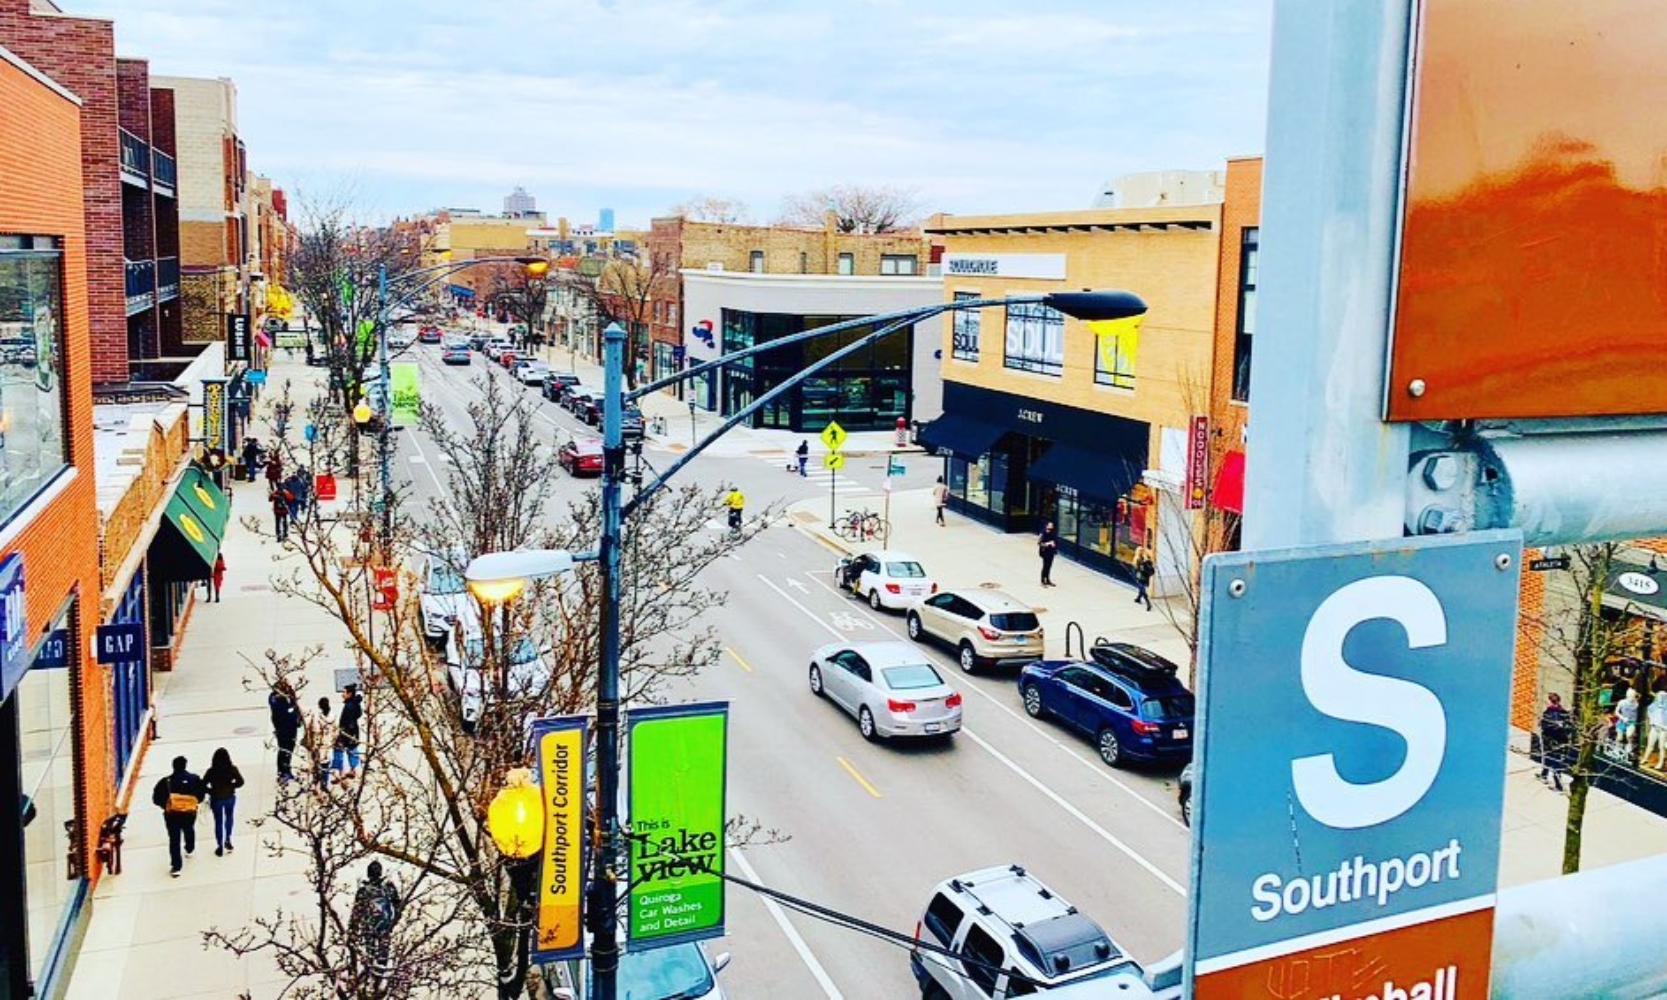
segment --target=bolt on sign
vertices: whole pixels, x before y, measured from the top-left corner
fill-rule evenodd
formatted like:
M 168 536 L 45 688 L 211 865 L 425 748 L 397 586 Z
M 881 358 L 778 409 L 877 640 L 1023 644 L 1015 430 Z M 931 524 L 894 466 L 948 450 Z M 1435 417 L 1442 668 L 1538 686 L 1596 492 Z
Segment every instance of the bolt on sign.
M 1662 259 L 1667 253 L 1666 133 L 1660 128 L 1660 97 L 1667 84 L 1667 24 L 1656 5 L 1629 0 L 1419 0 L 1409 58 L 1412 101 L 1387 406 L 1389 420 L 1564 417 L 1659 413 L 1667 396 L 1667 295 L 1663 295 Z
M 585 822 L 588 719 L 582 716 L 538 718 L 531 728 L 545 808 L 544 835 L 533 956 L 534 963 L 584 957 L 583 916 L 586 832 Z
M 628 940 L 633 948 L 650 948 L 720 936 L 724 933 L 725 799 L 728 703 L 714 702 L 629 710 L 627 717 L 629 770 L 630 874 Z
M 393 425 L 398 426 L 411 426 L 418 422 L 421 399 L 419 365 L 415 362 L 396 362 L 389 366 L 392 395 L 391 401 Z
M 1520 533 L 1500 531 L 1209 556 L 1203 575 L 1200 722 L 1194 793 L 1193 863 L 1188 940 L 1190 995 L 1200 1000 L 1414 1000 L 1484 1000 L 1488 997 L 1504 784 L 1504 759 L 1521 553 Z M 1282 719 L 1280 740 L 1267 740 L 1267 719 Z

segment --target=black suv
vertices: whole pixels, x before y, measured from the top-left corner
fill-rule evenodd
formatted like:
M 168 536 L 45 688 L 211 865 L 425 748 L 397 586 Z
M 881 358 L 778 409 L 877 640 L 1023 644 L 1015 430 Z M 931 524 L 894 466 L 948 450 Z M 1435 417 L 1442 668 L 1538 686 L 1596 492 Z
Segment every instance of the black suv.
M 575 386 L 579 384 L 579 377 L 575 374 L 550 371 L 546 374 L 541 386 L 541 391 L 545 398 L 552 401 L 558 401 L 564 386 Z

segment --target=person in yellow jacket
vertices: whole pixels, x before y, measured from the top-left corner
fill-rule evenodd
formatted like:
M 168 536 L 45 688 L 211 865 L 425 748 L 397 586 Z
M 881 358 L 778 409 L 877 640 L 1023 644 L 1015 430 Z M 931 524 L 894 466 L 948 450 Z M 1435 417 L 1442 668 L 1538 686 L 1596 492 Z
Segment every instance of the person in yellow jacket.
M 745 501 L 744 493 L 737 487 L 733 487 L 726 496 L 725 503 L 728 509 L 728 526 L 735 531 L 739 531 L 741 527 Z

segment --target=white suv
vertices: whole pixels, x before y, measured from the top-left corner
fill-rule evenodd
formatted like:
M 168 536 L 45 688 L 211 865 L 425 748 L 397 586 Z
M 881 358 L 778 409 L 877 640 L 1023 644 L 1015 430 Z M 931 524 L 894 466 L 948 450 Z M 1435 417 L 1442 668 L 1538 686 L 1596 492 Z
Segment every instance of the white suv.
M 917 926 L 911 964 L 925 1000 L 996 1000 L 1054 990 L 1075 1000 L 1150 1000 L 1180 996 L 1178 976 L 1165 975 L 1161 987 L 1095 923 L 1017 864 L 971 872 L 939 882 Z

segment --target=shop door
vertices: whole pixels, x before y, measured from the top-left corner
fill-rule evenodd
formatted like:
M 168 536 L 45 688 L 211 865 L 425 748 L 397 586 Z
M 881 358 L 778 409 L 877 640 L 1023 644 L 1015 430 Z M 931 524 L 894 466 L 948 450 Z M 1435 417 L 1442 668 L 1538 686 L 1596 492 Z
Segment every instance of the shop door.
M 727 373 L 723 379 L 724 403 L 721 413 L 726 416 L 732 416 L 751 404 L 754 400 L 751 372 L 740 370 Z M 754 420 L 749 422 L 748 426 L 756 426 L 756 414 Z

